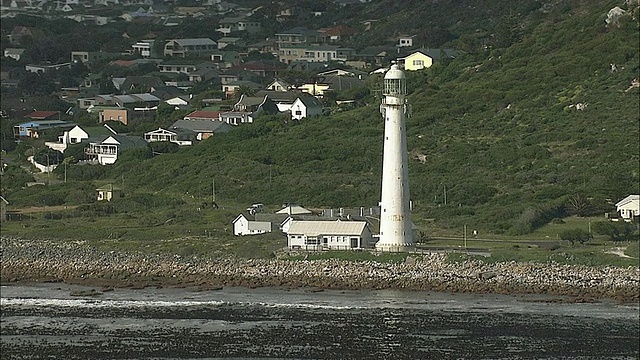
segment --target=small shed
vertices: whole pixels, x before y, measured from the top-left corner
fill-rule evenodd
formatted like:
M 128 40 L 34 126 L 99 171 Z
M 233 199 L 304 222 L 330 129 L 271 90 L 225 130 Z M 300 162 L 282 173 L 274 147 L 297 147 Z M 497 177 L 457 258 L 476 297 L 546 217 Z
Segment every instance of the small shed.
M 97 193 L 97 200 L 100 201 L 111 201 L 116 198 L 121 197 L 122 193 L 122 189 L 111 184 L 109 184 L 102 187 L 96 189 Z

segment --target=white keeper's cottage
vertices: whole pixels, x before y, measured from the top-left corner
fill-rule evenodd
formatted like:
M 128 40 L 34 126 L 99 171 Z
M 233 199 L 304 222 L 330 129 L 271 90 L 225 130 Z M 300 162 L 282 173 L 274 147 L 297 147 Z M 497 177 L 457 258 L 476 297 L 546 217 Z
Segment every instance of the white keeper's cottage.
M 299 221 L 293 220 L 287 231 L 287 246 L 292 249 L 317 250 L 350 250 L 370 248 L 373 242 L 371 232 L 365 221 L 344 221 L 340 220 L 330 221 Z
M 640 195 L 634 194 L 636 195 L 630 195 L 615 204 L 617 212 L 619 213 L 620 217 L 626 220 L 632 220 L 640 217 Z

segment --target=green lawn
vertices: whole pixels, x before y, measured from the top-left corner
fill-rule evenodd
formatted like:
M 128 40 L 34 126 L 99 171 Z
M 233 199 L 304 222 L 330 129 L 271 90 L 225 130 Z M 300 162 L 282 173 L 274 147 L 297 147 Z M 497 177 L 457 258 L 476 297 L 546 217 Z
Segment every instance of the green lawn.
M 139 251 L 151 254 L 165 253 L 187 256 L 235 256 L 247 258 L 272 258 L 275 252 L 287 246 L 285 236 L 278 233 L 240 237 L 234 236 L 231 222 L 239 212 L 243 210 L 242 206 L 233 204 L 217 209 L 203 209 L 199 211 L 192 209 L 193 203 L 180 206 L 152 208 L 148 211 L 99 215 L 94 213 L 71 210 L 24 215 L 20 221 L 6 221 L 1 228 L 1 235 L 28 238 L 52 238 L 86 241 L 106 251 L 114 250 Z M 543 262 L 552 261 L 571 264 L 630 266 L 638 266 L 639 252 L 638 241 L 615 243 L 600 235 L 585 244 L 572 244 L 558 239 L 558 234 L 566 229 L 577 228 L 589 229 L 589 224 L 604 219 L 569 217 L 559 224 L 553 222 L 528 235 L 507 237 L 503 235 L 483 234 L 471 237 L 468 231 L 466 243 L 461 231 L 457 232 L 446 229 L 422 229 L 427 232 L 440 234 L 441 238 L 433 238 L 418 244 L 419 248 L 462 250 L 466 248 L 487 249 L 491 254 L 489 258 L 479 257 L 484 261 L 534 261 Z M 306 256 L 307 259 L 338 258 L 350 260 L 403 261 L 407 254 L 389 254 L 377 255 L 366 252 L 343 252 L 334 251 Z M 619 247 L 628 258 L 606 253 Z M 305 256 L 291 256 L 291 259 L 305 258 Z

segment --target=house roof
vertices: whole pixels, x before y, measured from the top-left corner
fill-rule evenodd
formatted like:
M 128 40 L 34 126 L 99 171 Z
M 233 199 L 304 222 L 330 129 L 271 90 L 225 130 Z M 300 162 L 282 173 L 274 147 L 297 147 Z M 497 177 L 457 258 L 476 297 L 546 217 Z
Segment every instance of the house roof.
M 640 202 L 640 195 L 633 194 L 631 195 L 630 195 L 621 200 L 617 203 L 614 205 L 618 208 L 626 205 L 632 202 L 636 201 Z
M 253 106 L 262 104 L 265 100 L 265 96 L 245 96 L 245 94 L 243 94 L 240 99 L 236 104 L 236 105 L 240 105 Z
M 88 137 L 107 136 L 116 134 L 111 130 L 111 129 L 106 126 L 97 126 L 93 127 L 91 127 L 81 128 L 90 136 Z
M 296 205 L 289 205 L 276 212 L 276 214 L 286 214 L 291 215 L 308 214 L 313 213 L 309 210 L 300 206 Z
M 99 188 L 96 188 L 96 191 L 119 191 L 122 189 L 119 187 L 115 186 L 112 184 L 107 184 Z
M 438 59 L 445 58 L 452 59 L 456 57 L 460 52 L 452 49 L 423 49 L 425 48 L 412 52 L 404 57 L 400 57 L 400 59 L 405 59 L 409 57 L 417 54 L 421 54 L 429 57 L 435 60 L 440 60 Z
M 331 89 L 336 90 L 343 90 L 350 89 L 356 87 L 362 86 L 364 83 L 364 81 L 356 77 L 346 76 L 330 75 L 325 77 L 323 82 L 330 85 Z
M 297 97 L 307 108 L 312 107 L 318 107 L 322 108 L 322 105 L 318 99 L 313 96 L 306 96 L 302 95 Z
M 172 124 L 169 128 L 172 129 L 183 129 L 192 131 L 197 132 L 211 132 L 222 133 L 230 131 L 233 127 L 227 123 L 220 121 L 203 120 L 178 120 Z
M 208 38 L 190 38 L 186 39 L 175 39 L 169 40 L 175 42 L 183 46 L 198 45 L 214 45 L 217 43 L 216 42 Z
M 35 111 L 31 113 L 26 115 L 26 117 L 31 119 L 38 120 L 43 120 L 60 114 L 60 112 L 58 111 Z
M 274 102 L 279 103 L 293 103 L 302 93 L 298 91 L 279 91 L 265 90 L 261 90 L 254 95 L 262 97 L 266 96 Z
M 103 142 L 110 137 L 116 140 L 119 144 L 119 149 L 120 151 L 132 148 L 147 146 L 147 142 L 143 138 L 138 136 L 122 135 L 118 135 L 114 134 L 107 137 L 101 142 Z
M 214 111 L 196 110 L 185 116 L 184 119 L 195 119 L 193 118 L 200 119 L 218 119 L 220 114 L 220 112 L 218 111 Z
M 219 44 L 221 42 L 228 43 L 237 42 L 243 39 L 236 37 L 222 37 L 218 40 Z
M 10 55 L 20 55 L 25 52 L 25 49 L 23 48 L 6 48 L 4 52 L 5 54 L 5 56 Z
M 301 221 L 293 220 L 289 228 L 288 234 L 304 234 L 308 236 L 329 235 L 361 235 L 365 230 L 367 223 L 363 221 L 343 221 L 339 220 L 335 221 Z

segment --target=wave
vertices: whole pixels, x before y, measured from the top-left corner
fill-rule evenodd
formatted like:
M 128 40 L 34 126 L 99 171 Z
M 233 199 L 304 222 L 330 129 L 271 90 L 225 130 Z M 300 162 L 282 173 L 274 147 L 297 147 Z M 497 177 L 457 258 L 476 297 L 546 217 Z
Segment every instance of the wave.
M 257 307 L 280 308 L 305 309 L 349 310 L 356 310 L 365 309 L 368 307 L 352 306 L 341 306 L 325 304 L 291 303 L 246 302 L 213 301 L 209 300 L 196 301 L 192 300 L 183 301 L 179 300 L 173 301 L 141 300 L 112 300 L 90 299 L 69 299 L 29 298 L 18 297 L 14 298 L 0 298 L 0 307 L 49 307 L 72 308 L 117 308 L 121 309 L 132 308 L 157 308 L 180 307 L 203 307 L 238 306 Z
M 219 306 L 227 304 L 225 301 L 165 301 L 143 300 L 111 300 L 89 299 L 54 299 L 32 298 L 0 298 L 0 306 L 48 307 L 46 306 L 57 307 L 94 308 L 144 308 L 181 307 L 204 306 Z

